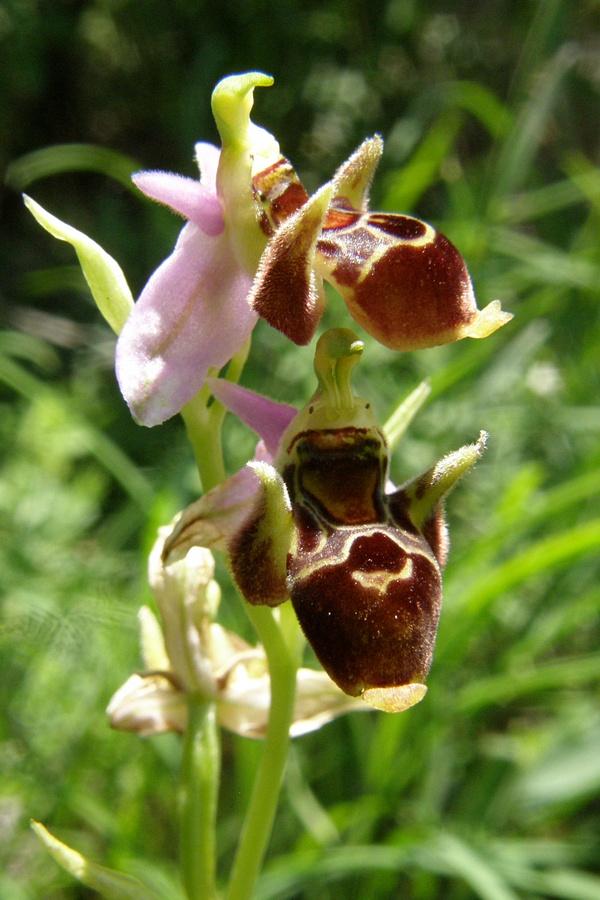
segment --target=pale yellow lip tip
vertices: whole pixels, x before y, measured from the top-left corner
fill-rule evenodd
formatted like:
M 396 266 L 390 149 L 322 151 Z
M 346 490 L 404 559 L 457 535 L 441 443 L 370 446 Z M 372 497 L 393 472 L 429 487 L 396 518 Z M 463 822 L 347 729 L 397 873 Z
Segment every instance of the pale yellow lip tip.
M 467 325 L 463 327 L 461 337 L 484 338 L 490 335 L 513 318 L 513 314 L 502 310 L 500 300 L 494 300 L 481 310 L 478 310 L 475 319 Z
M 409 708 L 422 700 L 427 692 L 427 686 L 418 682 L 405 685 L 387 688 L 374 688 L 365 690 L 361 695 L 363 700 L 375 708 L 387 712 L 399 712 Z

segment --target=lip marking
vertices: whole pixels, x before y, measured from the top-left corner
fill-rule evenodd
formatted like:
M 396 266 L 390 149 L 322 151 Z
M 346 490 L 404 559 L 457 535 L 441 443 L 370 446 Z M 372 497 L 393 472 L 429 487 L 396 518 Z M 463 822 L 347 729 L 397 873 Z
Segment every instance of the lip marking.
M 359 570 L 352 573 L 352 579 L 365 588 L 369 589 L 376 590 L 382 595 L 386 593 L 390 584 L 392 584 L 399 580 L 407 580 L 411 578 L 413 574 L 413 564 L 411 558 L 407 558 L 400 572 L 392 572 L 384 570 L 364 572 Z

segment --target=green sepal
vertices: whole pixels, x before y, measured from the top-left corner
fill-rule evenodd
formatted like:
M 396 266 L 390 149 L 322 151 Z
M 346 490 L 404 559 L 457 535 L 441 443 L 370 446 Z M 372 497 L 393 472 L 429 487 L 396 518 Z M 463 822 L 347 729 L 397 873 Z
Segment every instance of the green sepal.
M 27 195 L 23 195 L 25 204 L 40 225 L 56 238 L 71 244 L 76 252 L 84 275 L 98 308 L 114 332 L 119 334 L 135 303 L 124 275 L 118 263 L 95 242 L 86 235 L 52 215 Z
M 255 127 L 249 118 L 253 105 L 253 92 L 255 87 L 267 87 L 273 84 L 273 77 L 260 72 L 250 72 L 237 75 L 227 76 L 218 83 L 213 91 L 211 103 L 213 113 L 222 141 L 224 149 L 248 149 L 252 144 L 252 139 Z
M 295 531 L 288 491 L 279 473 L 271 466 L 262 462 L 253 461 L 247 464 L 260 480 L 260 488 L 253 502 L 253 509 L 244 526 L 232 539 L 229 549 L 232 570 L 237 584 L 246 601 L 254 605 L 276 606 L 290 598 L 287 587 L 287 559 L 292 543 Z
M 32 821 L 31 826 L 37 837 L 59 865 L 73 877 L 86 886 L 96 891 L 107 900 L 159 900 L 158 896 L 135 878 L 92 862 L 79 853 L 57 839 L 40 823 Z

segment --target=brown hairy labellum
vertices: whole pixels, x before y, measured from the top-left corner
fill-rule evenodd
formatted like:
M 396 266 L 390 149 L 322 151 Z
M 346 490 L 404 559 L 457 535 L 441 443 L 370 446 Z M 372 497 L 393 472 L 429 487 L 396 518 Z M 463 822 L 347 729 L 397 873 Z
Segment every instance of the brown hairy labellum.
M 347 694 L 358 695 L 369 689 L 423 682 L 430 668 L 442 597 L 440 567 L 430 547 L 401 509 L 394 510 L 393 494 L 388 498 L 383 490 L 387 473 L 387 454 L 383 435 L 376 429 L 348 427 L 339 430 L 307 431 L 297 435 L 282 474 L 291 498 L 296 534 L 288 559 L 288 584 L 293 605 L 304 632 L 324 668 Z
M 368 190 L 384 145 L 378 136 L 366 140 L 338 170 L 333 179 L 310 198 L 289 161 L 283 157 L 252 178 L 258 225 L 270 239 L 264 251 L 248 302 L 259 315 L 297 344 L 306 344 L 313 338 L 324 307 L 323 278 L 340 293 L 355 321 L 387 348 L 405 351 L 433 347 L 467 337 L 482 338 L 492 333 L 513 317 L 502 311 L 498 300 L 479 311 L 466 263 L 454 245 L 431 225 L 412 216 L 368 211 Z
M 372 412 L 370 403 L 353 395 L 349 377 L 364 347 L 351 330 L 335 329 L 323 335 L 316 346 L 315 369 L 319 382 L 318 391 L 283 433 L 274 466 L 252 465 L 262 484 L 242 535 L 237 535 L 230 545 L 232 569 L 247 602 L 277 604 L 275 593 L 265 601 L 266 590 L 244 591 L 244 587 L 257 573 L 257 547 L 263 560 L 259 570 L 272 569 L 266 580 L 270 585 L 275 571 L 286 578 L 287 591 L 304 632 L 320 663 L 335 683 L 351 696 L 361 696 L 373 706 L 392 712 L 407 708 L 422 699 L 426 691 L 424 682 L 431 665 L 442 600 L 442 570 L 448 548 L 443 513 L 443 498 L 458 478 L 479 457 L 484 441 L 451 455 L 409 485 L 388 491 L 389 454 L 386 439 Z

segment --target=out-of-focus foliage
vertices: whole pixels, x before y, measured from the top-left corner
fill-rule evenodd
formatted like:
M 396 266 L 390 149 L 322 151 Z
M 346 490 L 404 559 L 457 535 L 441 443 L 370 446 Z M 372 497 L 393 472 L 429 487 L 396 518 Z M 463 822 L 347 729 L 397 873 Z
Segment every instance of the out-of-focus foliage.
M 449 499 L 453 542 L 440 633 L 426 700 L 405 715 L 348 717 L 296 742 L 259 898 L 501 899 L 552 897 L 579 900 L 600 898 L 600 522 L 599 287 L 600 282 L 599 9 L 592 1 L 542 0 L 538 3 L 383 0 L 379 3 L 246 0 L 224 4 L 181 0 L 7 0 L 0 8 L 0 161 L 6 177 L 1 196 L 0 311 L 5 329 L 0 338 L 0 558 L 2 617 L 0 628 L 0 895 L 8 900 L 89 896 L 62 876 L 28 832 L 30 815 L 93 858 L 138 874 L 166 897 L 178 897 L 175 880 L 178 743 L 169 736 L 145 742 L 107 730 L 103 710 L 112 692 L 138 664 L 136 611 L 148 598 L 142 561 L 157 527 L 200 489 L 179 422 L 148 431 L 131 422 L 113 382 L 113 337 L 100 321 L 68 247 L 51 241 L 24 212 L 18 193 L 24 189 L 60 217 L 90 234 L 121 263 L 136 294 L 152 269 L 169 252 L 181 223 L 128 188 L 128 173 L 139 166 L 193 173 L 193 142 L 216 139 L 208 102 L 213 85 L 227 72 L 260 69 L 275 75 L 275 87 L 257 93 L 255 120 L 275 132 L 311 188 L 324 181 L 365 135 L 379 130 L 387 146 L 373 191 L 375 207 L 415 213 L 434 222 L 458 245 L 469 263 L 481 307 L 497 296 L 516 319 L 492 338 L 399 357 L 368 340 L 356 383 L 383 417 L 425 375 L 432 379 L 433 395 L 394 455 L 394 480 L 406 479 L 485 428 L 492 435 L 486 458 Z M 261 323 L 244 383 L 284 401 L 302 403 L 312 389 L 311 348 L 297 350 Z M 260 746 L 226 737 L 221 812 L 221 872 L 227 872 Z M 253 437 L 230 421 L 228 458 L 232 471 L 252 451 Z M 226 623 L 248 633 L 243 610 L 230 594 L 222 606 Z M 330 302 L 324 325 L 348 325 L 344 305 Z

